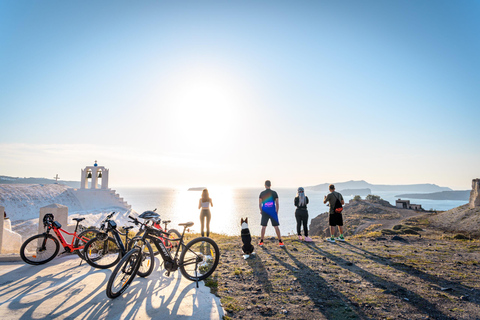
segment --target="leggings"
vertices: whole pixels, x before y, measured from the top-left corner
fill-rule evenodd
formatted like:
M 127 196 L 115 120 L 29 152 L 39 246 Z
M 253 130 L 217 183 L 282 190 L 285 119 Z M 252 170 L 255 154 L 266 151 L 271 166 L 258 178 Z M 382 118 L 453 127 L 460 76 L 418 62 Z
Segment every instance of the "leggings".
M 301 225 L 303 224 L 304 235 L 307 237 L 308 237 L 308 225 L 307 227 L 308 221 L 308 210 L 304 209 L 296 209 L 295 216 L 297 223 L 297 232 L 298 236 L 301 236 Z
M 202 238 L 204 235 L 205 217 L 206 219 L 206 225 L 207 237 L 209 237 L 210 227 L 209 228 L 211 218 L 211 214 L 209 209 L 202 209 L 200 214 L 201 230 L 201 234 Z

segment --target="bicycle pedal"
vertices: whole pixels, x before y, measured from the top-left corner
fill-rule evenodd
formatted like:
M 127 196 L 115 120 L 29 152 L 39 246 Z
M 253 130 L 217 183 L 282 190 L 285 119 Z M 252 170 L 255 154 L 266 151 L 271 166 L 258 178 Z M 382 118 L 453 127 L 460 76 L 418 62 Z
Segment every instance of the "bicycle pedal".
M 169 277 L 170 276 L 170 272 L 168 271 L 166 271 L 164 275 L 167 277 Z

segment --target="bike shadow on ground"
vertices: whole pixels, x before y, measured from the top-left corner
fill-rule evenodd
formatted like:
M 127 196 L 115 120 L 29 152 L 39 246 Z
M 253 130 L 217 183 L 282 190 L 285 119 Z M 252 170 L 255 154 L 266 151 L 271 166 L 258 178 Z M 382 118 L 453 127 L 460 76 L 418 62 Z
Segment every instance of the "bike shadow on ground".
M 94 293 L 88 303 L 84 303 L 74 312 L 70 316 L 74 318 L 95 319 L 124 319 L 165 317 L 179 319 L 183 319 L 190 318 L 205 309 L 212 309 L 215 305 L 213 296 L 210 292 L 209 288 L 204 287 L 203 282 L 198 290 L 196 284 L 185 279 L 182 279 L 179 271 L 172 273 L 168 278 L 165 274 L 165 269 L 159 263 L 159 259 L 156 258 L 154 271 L 146 278 L 136 277 L 131 284 L 122 295 L 115 299 L 111 299 L 106 296 L 106 285 Z M 216 305 L 218 314 L 223 315 L 223 310 L 217 301 Z M 188 284 L 184 286 L 187 280 Z
M 346 271 L 356 274 L 375 287 L 382 290 L 388 289 L 390 293 L 389 294 L 396 297 L 397 299 L 405 301 L 411 305 L 415 309 L 419 312 L 434 318 L 441 316 L 442 319 L 448 319 L 450 318 L 437 308 L 437 305 L 424 298 L 418 294 L 405 288 L 397 283 L 390 281 L 372 273 L 358 266 L 353 262 L 349 261 L 342 257 L 324 250 L 319 247 L 314 243 L 306 246 L 314 252 L 323 256 L 333 262 Z
M 251 256 L 245 260 L 251 269 L 252 269 L 253 273 L 262 287 L 262 291 L 266 293 L 270 293 L 273 291 L 273 287 L 271 281 L 269 280 L 268 273 L 267 269 L 266 269 L 263 261 L 259 255 L 256 253 L 253 255 L 249 255 Z M 263 251 L 268 252 L 268 249 L 264 248 L 263 247 Z
M 10 272 L 8 276 L 15 277 L 19 274 L 22 276 L 19 279 L 9 283 L 5 290 L 2 285 L 1 295 L 6 299 L 0 303 L 0 311 L 4 314 L 9 314 L 12 320 L 15 314 L 20 314 L 17 319 L 47 318 L 47 319 L 60 317 L 74 310 L 78 305 L 79 297 L 82 297 L 87 286 L 87 291 L 98 290 L 105 285 L 111 271 L 105 270 L 94 276 L 96 281 L 86 281 L 87 278 L 91 277 L 93 268 L 85 264 L 79 267 L 80 260 L 73 257 L 62 257 L 54 260 L 45 265 L 38 266 L 28 265 L 16 269 Z

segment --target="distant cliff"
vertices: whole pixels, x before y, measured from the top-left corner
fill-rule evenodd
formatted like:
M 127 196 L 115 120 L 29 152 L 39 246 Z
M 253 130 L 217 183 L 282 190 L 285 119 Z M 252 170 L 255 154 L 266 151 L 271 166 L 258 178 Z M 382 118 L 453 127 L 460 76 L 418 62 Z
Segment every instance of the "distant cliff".
M 366 196 L 373 193 L 372 192 L 371 189 L 367 188 L 363 188 L 365 189 L 348 189 L 340 190 L 339 192 L 344 196 L 353 196 L 357 195 L 362 196 Z
M 468 202 L 470 194 L 470 190 L 463 191 L 445 191 L 432 193 L 428 193 L 404 194 L 397 195 L 394 197 L 401 198 L 419 199 L 440 200 L 464 200 Z
M 427 193 L 431 192 L 452 191 L 452 189 L 445 187 L 441 187 L 437 185 L 433 184 L 423 184 L 401 185 L 379 185 L 371 184 L 363 180 L 359 181 L 340 182 L 334 183 L 336 190 L 355 189 L 364 189 L 368 188 L 373 192 L 392 192 L 399 191 L 408 192 Z M 329 183 L 326 183 L 308 187 L 306 187 L 310 190 L 317 191 L 322 191 L 324 192 L 328 190 Z
M 39 178 L 30 177 L 28 178 L 13 177 L 7 176 L 0 176 L 0 184 L 55 184 L 61 184 L 74 188 L 79 188 L 80 186 L 80 181 L 70 181 L 58 180 L 58 183 L 55 179 Z

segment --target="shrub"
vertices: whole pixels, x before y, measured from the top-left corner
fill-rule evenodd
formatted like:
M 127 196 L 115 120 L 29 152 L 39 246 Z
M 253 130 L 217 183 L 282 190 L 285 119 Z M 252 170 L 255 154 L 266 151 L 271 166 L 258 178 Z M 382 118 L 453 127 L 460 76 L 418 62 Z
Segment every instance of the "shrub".
M 359 195 L 355 195 L 353 199 L 354 201 L 358 201 L 362 200 L 361 196 Z
M 366 200 L 371 201 L 378 201 L 383 200 L 380 196 L 374 195 L 373 195 L 370 194 L 366 196 Z

